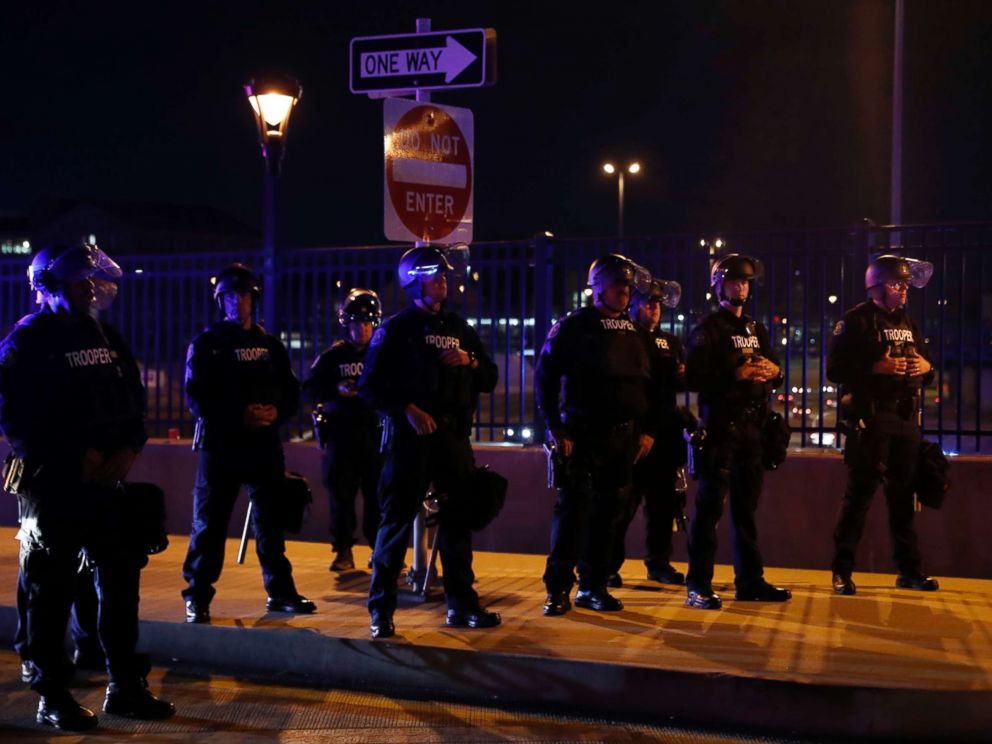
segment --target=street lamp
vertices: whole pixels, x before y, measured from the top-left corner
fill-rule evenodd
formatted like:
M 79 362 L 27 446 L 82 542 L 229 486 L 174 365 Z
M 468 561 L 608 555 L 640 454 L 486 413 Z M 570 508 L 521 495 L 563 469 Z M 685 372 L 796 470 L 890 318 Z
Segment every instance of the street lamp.
M 254 112 L 259 140 L 265 165 L 263 196 L 263 240 L 264 324 L 268 332 L 275 333 L 277 300 L 276 221 L 276 205 L 275 182 L 280 172 L 286 148 L 289 121 L 293 108 L 302 96 L 302 89 L 298 81 L 291 77 L 282 75 L 273 75 L 252 79 L 243 87 Z
M 635 161 L 628 164 L 625 169 L 616 167 L 613 163 L 608 162 L 604 163 L 602 167 L 604 172 L 608 175 L 613 175 L 615 172 L 618 176 L 618 237 L 623 237 L 624 207 L 624 174 L 625 170 L 632 175 L 638 174 L 641 170 L 641 165 Z

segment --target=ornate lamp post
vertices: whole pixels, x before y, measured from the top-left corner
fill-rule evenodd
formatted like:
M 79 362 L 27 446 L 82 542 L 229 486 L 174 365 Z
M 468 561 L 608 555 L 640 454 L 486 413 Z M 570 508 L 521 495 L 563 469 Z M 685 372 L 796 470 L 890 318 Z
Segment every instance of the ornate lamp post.
M 302 96 L 302 89 L 298 81 L 291 77 L 282 75 L 273 75 L 251 79 L 245 86 L 246 95 L 255 115 L 259 141 L 265 165 L 263 204 L 263 238 L 264 324 L 269 333 L 275 333 L 277 301 L 277 286 L 278 268 L 276 252 L 276 204 L 275 183 L 280 171 L 286 148 L 289 120 L 293 109 Z

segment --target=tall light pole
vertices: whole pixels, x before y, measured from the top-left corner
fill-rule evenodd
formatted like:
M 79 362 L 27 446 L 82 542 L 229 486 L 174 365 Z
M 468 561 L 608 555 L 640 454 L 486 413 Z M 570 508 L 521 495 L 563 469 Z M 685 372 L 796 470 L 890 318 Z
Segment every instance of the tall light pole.
M 641 165 L 635 161 L 628 164 L 625 169 L 616 167 L 613 163 L 609 162 L 604 163 L 602 167 L 604 172 L 608 175 L 613 175 L 615 172 L 618 176 L 618 237 L 622 238 L 624 233 L 624 175 L 625 171 L 633 175 L 638 174 L 641 170 Z
M 251 79 L 245 86 L 245 93 L 254 112 L 260 145 L 265 165 L 263 193 L 263 290 L 264 324 L 268 332 L 275 333 L 278 303 L 277 298 L 278 265 L 276 251 L 276 179 L 280 173 L 287 142 L 289 120 L 293 109 L 302 96 L 302 89 L 298 81 L 282 74 Z
M 904 44 L 905 9 L 904 0 L 896 0 L 894 23 L 893 91 L 892 126 L 892 145 L 890 183 L 890 224 L 897 225 L 902 223 L 902 186 L 903 102 Z

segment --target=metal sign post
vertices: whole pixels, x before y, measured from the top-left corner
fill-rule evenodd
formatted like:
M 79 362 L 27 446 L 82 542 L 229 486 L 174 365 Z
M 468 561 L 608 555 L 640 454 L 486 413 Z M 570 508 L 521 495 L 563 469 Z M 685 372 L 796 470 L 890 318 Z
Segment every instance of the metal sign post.
M 417 18 L 415 34 L 353 38 L 350 49 L 350 90 L 377 98 L 414 95 L 415 101 L 391 99 L 384 104 L 385 156 L 384 201 L 384 229 L 387 239 L 423 246 L 432 242 L 469 243 L 472 239 L 473 205 L 473 120 L 471 111 L 430 104 L 431 91 L 486 86 L 496 82 L 496 35 L 493 29 L 468 29 L 431 32 L 431 19 Z M 426 546 L 427 532 L 425 514 L 422 508 L 413 523 L 413 561 L 407 579 L 417 592 L 430 599 L 431 569 L 436 558 L 436 533 L 429 567 L 427 563 Z

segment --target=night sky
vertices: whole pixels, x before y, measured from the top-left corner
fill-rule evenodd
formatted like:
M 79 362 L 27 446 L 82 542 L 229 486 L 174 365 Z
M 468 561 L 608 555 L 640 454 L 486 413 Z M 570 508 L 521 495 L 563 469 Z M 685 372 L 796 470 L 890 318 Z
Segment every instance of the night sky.
M 416 16 L 432 17 L 434 30 L 491 26 L 497 30 L 499 79 L 495 87 L 435 94 L 435 100 L 475 111 L 475 239 L 523 238 L 546 229 L 565 236 L 607 236 L 616 230 L 616 184 L 599 171 L 604 158 L 638 158 L 645 173 L 627 182 L 626 233 L 841 227 L 866 215 L 887 222 L 894 1 L 611 2 L 593 14 L 570 2 L 242 2 L 104 4 L 39 2 L 4 8 L 0 31 L 5 96 L 0 121 L 0 213 L 26 213 L 50 197 L 204 204 L 216 206 L 257 227 L 260 220 L 262 164 L 242 84 L 259 71 L 282 70 L 298 76 L 305 93 L 291 120 L 288 151 L 280 184 L 280 241 L 284 246 L 382 244 L 382 102 L 349 93 L 348 42 L 354 36 L 413 32 Z M 903 219 L 908 222 L 992 219 L 990 125 L 992 121 L 992 2 L 907 0 Z

